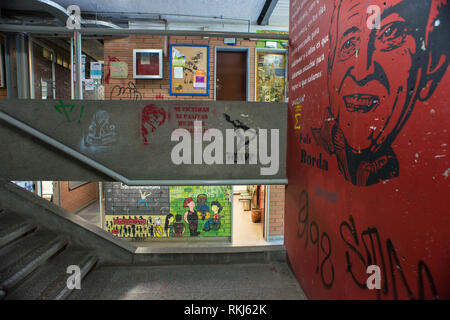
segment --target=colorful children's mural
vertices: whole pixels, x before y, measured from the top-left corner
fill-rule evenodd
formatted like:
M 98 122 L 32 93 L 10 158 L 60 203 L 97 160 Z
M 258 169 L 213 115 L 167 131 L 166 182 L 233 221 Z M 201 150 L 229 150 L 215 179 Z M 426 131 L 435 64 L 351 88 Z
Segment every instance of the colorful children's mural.
M 105 229 L 118 237 L 136 241 L 143 241 L 156 238 L 203 237 L 231 237 L 231 205 L 232 193 L 231 186 L 185 186 L 163 187 L 131 187 L 125 186 L 120 183 L 108 182 L 105 186 L 106 195 L 105 204 L 106 211 L 105 218 Z
M 179 225 L 178 234 L 182 233 L 183 237 L 227 237 L 231 236 L 231 197 L 232 193 L 231 186 L 178 186 L 174 187 L 170 187 L 170 211 L 175 217 L 177 221 L 177 215 L 180 215 L 179 222 L 183 224 L 185 228 L 184 233 L 181 229 Z

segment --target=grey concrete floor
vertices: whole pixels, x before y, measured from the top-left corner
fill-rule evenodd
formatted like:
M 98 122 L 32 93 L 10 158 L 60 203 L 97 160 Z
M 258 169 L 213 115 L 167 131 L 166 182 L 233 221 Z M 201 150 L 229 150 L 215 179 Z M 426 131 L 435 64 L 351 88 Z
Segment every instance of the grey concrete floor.
M 278 262 L 267 263 L 206 265 L 137 266 L 105 266 L 96 268 L 82 281 L 80 290 L 75 290 L 68 299 L 77 300 L 305 300 L 306 297 L 286 263 Z
M 100 208 L 100 204 L 98 200 L 97 200 L 85 208 L 78 212 L 76 214 L 87 221 L 101 228 Z

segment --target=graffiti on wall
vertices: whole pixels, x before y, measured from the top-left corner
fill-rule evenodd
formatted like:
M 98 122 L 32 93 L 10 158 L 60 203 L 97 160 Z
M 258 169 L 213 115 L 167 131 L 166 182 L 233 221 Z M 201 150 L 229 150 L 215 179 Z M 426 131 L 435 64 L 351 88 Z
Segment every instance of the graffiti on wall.
M 340 238 L 335 245 L 345 245 L 345 271 L 351 275 L 354 285 L 363 290 L 367 290 L 367 267 L 371 265 L 380 266 L 382 287 L 377 291 L 377 298 L 381 300 L 382 296 L 398 299 L 400 290 L 404 291 L 410 299 L 438 298 L 436 287 L 430 269 L 423 260 L 417 262 L 417 279 L 408 280 L 402 267 L 401 261 L 405 261 L 406 257 L 399 258 L 400 253 L 395 247 L 391 239 L 387 238 L 383 244 L 382 238 L 377 228 L 370 227 L 358 233 L 354 217 L 350 215 L 348 219 L 341 222 L 339 226 L 339 232 Z M 297 238 L 304 240 L 304 247 L 307 248 L 309 244 L 315 252 L 315 262 L 312 267 L 320 276 L 323 286 L 328 289 L 332 288 L 335 277 L 335 271 L 332 259 L 332 243 L 327 232 L 321 232 L 317 221 L 313 220 L 309 208 L 309 194 L 303 189 L 299 196 L 299 207 L 297 219 Z M 418 283 L 417 293 L 413 292 L 411 282 Z
M 155 104 L 151 104 L 144 107 L 141 112 L 141 120 L 142 122 L 141 127 L 141 131 L 144 145 L 147 145 L 149 141 L 149 135 L 152 133 L 166 121 L 166 112 L 163 107 L 159 108 L 154 105 Z
M 412 113 L 417 100 L 425 101 L 432 96 L 449 63 L 448 48 L 440 42 L 448 43 L 448 30 L 442 24 L 449 21 L 442 10 L 438 11 L 438 4 L 442 7 L 445 1 L 398 1 L 384 9 L 381 1 L 371 1 L 381 7 L 379 29 L 366 27 L 366 12 L 363 8 L 364 2 L 346 1 L 338 1 L 333 13 L 332 24 L 330 31 L 330 49 L 328 59 L 327 77 L 329 104 L 325 111 L 322 127 L 311 129 L 315 142 L 331 155 L 335 155 L 339 168 L 345 179 L 358 186 L 372 185 L 384 180 L 398 177 L 400 170 L 398 161 L 392 145 Z M 411 2 L 414 2 L 415 9 L 411 10 Z M 348 10 L 350 2 L 352 2 L 352 9 Z M 419 11 L 427 14 L 418 15 Z
M 116 144 L 118 137 L 116 129 L 116 124 L 110 118 L 110 113 L 104 110 L 98 110 L 93 116 L 89 127 L 88 132 L 84 140 L 86 146 L 108 146 Z
M 290 16 L 290 88 L 287 168 L 289 183 L 286 196 L 285 244 L 294 273 L 309 297 L 316 299 L 449 299 L 447 267 L 449 238 L 446 231 L 449 227 L 447 216 L 448 206 L 442 195 L 448 188 L 448 114 L 449 66 L 448 0 L 333 0 L 291 1 Z M 367 284 L 369 267 L 376 265 L 380 271 L 380 287 L 372 291 Z
M 130 80 L 126 86 L 119 85 L 115 85 L 112 89 L 110 95 L 110 99 L 113 100 L 133 100 L 137 101 L 143 99 L 143 95 L 137 88 L 134 82 L 131 81 Z
M 84 105 L 82 105 L 78 108 L 76 108 L 76 104 L 65 104 L 64 105 L 63 100 L 59 99 L 59 104 L 54 106 L 54 108 L 59 114 L 64 115 L 66 122 L 69 123 L 75 120 L 76 117 L 77 123 L 80 123 L 81 120 L 85 109 Z M 79 113 L 73 112 L 75 109 L 79 109 Z

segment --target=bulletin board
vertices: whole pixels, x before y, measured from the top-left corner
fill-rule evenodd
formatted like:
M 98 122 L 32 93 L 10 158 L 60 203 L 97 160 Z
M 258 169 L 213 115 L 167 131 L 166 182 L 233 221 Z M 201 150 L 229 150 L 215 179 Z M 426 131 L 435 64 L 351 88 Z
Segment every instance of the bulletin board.
M 209 96 L 209 45 L 170 45 L 170 95 Z

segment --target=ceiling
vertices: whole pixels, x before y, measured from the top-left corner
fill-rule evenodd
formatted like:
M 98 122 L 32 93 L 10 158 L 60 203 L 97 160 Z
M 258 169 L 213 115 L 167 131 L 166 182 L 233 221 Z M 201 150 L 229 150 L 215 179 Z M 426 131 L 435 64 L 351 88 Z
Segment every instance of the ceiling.
M 257 20 L 266 0 L 166 0 L 152 0 L 150 1 L 142 0 L 65 0 L 53 0 L 65 8 L 74 3 L 80 7 L 82 13 L 85 11 L 102 13 L 100 12 L 131 14 L 135 13 L 142 14 L 164 14 L 189 15 L 213 17 L 218 17 L 249 20 L 254 24 Z
M 101 21 L 105 23 L 113 23 L 107 26 L 131 28 L 136 27 L 141 28 L 150 27 L 174 29 L 217 29 L 243 31 L 239 29 L 246 28 L 250 31 L 250 26 L 260 27 L 269 25 L 284 30 L 288 30 L 289 0 L 156 0 L 16 0 L 12 1 L 2 1 L 0 7 L 2 14 L 3 23 L 65 24 L 68 16 L 66 9 L 71 5 L 76 5 L 80 7 L 82 16 L 85 22 Z

